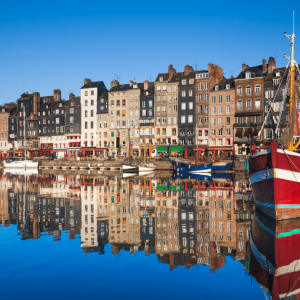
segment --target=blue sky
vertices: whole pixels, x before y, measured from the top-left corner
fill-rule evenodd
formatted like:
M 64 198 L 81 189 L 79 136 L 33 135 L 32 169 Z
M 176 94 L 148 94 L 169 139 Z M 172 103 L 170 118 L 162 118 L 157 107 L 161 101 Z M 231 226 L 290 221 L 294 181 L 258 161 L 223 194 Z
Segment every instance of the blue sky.
M 288 61 L 282 57 L 284 53 L 289 54 L 289 40 L 283 36 L 284 31 L 292 33 L 292 10 L 295 9 L 296 55 L 300 63 L 300 51 L 297 34 L 300 40 L 300 1 L 292 1 L 290 5 L 286 5 L 281 1 L 150 1 L 87 1 L 68 0 L 36 1 L 2 1 L 0 12 L 0 64 L 1 74 L 0 87 L 1 91 L 0 104 L 16 100 L 23 91 L 39 91 L 42 96 L 53 95 L 53 90 L 57 88 L 61 89 L 63 98 L 67 98 L 70 91 L 78 96 L 85 77 L 94 81 L 103 80 L 109 89 L 111 80 L 119 76 L 121 83 L 127 83 L 134 78 L 139 82 L 146 80 L 154 80 L 159 72 L 167 72 L 168 65 L 172 64 L 179 71 L 183 71 L 184 65 L 189 64 L 198 69 L 206 69 L 209 62 L 215 63 L 223 68 L 226 77 L 237 76 L 241 69 L 241 64 L 256 65 L 261 64 L 262 59 L 274 55 L 278 66 L 285 66 Z

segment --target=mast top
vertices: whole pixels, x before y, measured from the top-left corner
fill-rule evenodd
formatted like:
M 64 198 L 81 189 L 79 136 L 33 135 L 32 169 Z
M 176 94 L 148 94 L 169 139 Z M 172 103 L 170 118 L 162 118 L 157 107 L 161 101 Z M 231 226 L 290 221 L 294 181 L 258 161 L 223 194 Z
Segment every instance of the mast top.
M 284 57 L 289 59 L 290 61 L 290 66 L 293 67 L 297 64 L 296 63 L 294 59 L 294 43 L 295 39 L 294 26 L 294 21 L 295 19 L 294 14 L 294 10 L 293 13 L 293 31 L 292 35 L 287 35 L 285 31 L 284 36 L 287 36 L 291 41 L 291 56 L 289 57 L 286 56 L 286 54 L 284 54 Z

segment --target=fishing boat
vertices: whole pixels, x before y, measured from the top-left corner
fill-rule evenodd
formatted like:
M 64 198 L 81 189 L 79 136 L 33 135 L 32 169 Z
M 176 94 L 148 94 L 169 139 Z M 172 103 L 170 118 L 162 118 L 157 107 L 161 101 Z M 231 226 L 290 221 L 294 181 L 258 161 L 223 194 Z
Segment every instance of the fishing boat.
M 135 166 L 127 165 L 123 165 L 122 168 L 123 173 L 127 173 L 127 172 L 131 173 L 136 172 L 138 168 Z
M 300 261 L 299 257 L 300 237 L 300 219 L 293 219 L 277 222 L 256 209 L 252 223 L 252 227 L 249 240 L 250 256 L 250 262 L 249 269 L 251 274 L 260 285 L 267 299 L 299 299 L 300 291 L 300 281 L 298 280 L 300 275 Z
M 231 161 L 222 161 L 218 162 L 214 162 L 212 165 L 212 172 L 222 172 L 229 171 L 230 167 L 231 167 L 232 163 Z
M 299 137 L 299 127 L 295 99 L 295 93 L 297 90 L 294 85 L 296 70 L 300 74 L 298 66 L 294 59 L 294 45 L 295 35 L 293 30 L 293 35 L 286 35 L 291 41 L 291 54 L 287 68 L 289 74 L 287 84 L 289 81 L 289 92 L 288 123 L 283 134 L 279 134 L 280 117 L 276 125 L 275 136 L 270 145 L 259 150 L 264 151 L 252 154 L 249 160 L 249 179 L 257 208 L 270 217 L 276 220 L 280 220 L 300 217 L 300 154 L 296 152 L 300 142 L 296 142 Z M 271 114 L 272 120 L 276 119 L 272 114 L 272 108 L 275 98 L 270 101 L 269 110 L 258 136 L 260 136 L 267 119 Z M 280 112 L 280 116 L 286 107 L 287 98 L 282 100 Z M 285 96 L 288 97 L 288 92 Z

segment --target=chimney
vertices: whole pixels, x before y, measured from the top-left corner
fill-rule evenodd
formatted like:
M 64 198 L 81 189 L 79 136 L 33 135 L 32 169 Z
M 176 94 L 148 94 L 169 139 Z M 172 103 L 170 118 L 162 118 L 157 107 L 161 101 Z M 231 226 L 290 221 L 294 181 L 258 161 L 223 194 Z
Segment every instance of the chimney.
M 193 67 L 189 65 L 186 65 L 184 68 L 184 75 L 188 75 L 190 72 L 194 71 Z
M 37 113 L 38 109 L 39 111 L 40 105 L 40 93 L 36 92 L 34 92 L 33 95 L 33 113 Z
M 176 72 L 176 69 L 170 64 L 168 68 L 169 77 L 168 80 L 170 81 L 172 77 Z
M 148 90 L 149 88 L 149 82 L 150 81 L 146 80 L 144 82 L 144 90 Z
M 76 96 L 72 93 L 70 93 L 69 96 L 69 100 L 70 100 L 74 97 Z
M 91 79 L 85 78 L 84 81 L 84 85 L 85 85 L 90 82 L 91 82 Z
M 246 71 L 244 70 L 250 67 L 249 66 L 243 63 L 242 66 L 242 71 Z
M 133 82 L 134 81 L 130 80 L 129 85 L 132 86 L 133 86 Z
M 119 86 L 119 82 L 116 80 L 112 80 L 111 83 L 111 88 L 117 86 Z
M 264 58 L 262 61 L 263 69 L 263 73 L 266 72 L 266 61 Z
M 222 67 L 219 66 L 212 63 L 210 63 L 208 64 L 209 82 L 209 89 L 210 89 L 221 80 L 223 79 L 223 71 Z
M 235 76 L 231 75 L 231 79 L 235 78 L 233 77 Z
M 54 89 L 54 101 L 55 101 L 58 102 L 56 101 L 61 101 L 61 93 L 60 89 Z
M 269 57 L 268 64 L 268 73 L 271 73 L 276 67 L 276 63 L 274 58 L 273 57 Z

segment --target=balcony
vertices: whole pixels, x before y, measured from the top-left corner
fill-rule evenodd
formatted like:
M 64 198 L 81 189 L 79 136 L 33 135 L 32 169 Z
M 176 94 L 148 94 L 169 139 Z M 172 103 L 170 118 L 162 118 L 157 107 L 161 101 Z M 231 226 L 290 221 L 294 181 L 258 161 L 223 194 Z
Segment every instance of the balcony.
M 237 123 L 233 124 L 233 127 L 261 127 L 262 125 L 262 123 L 260 122 L 258 123 Z
M 143 126 L 153 126 L 154 128 L 154 122 L 151 122 L 147 123 L 140 123 L 141 128 Z

